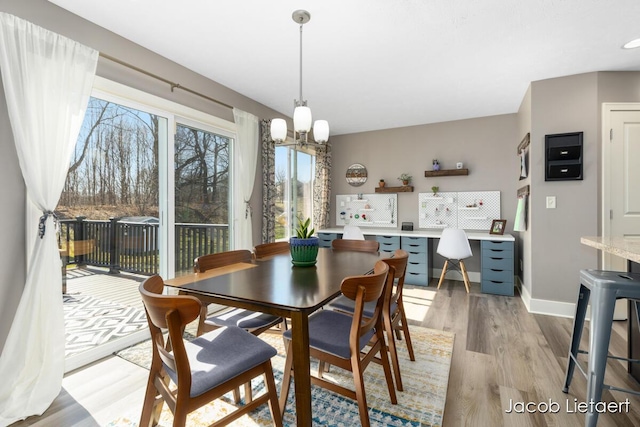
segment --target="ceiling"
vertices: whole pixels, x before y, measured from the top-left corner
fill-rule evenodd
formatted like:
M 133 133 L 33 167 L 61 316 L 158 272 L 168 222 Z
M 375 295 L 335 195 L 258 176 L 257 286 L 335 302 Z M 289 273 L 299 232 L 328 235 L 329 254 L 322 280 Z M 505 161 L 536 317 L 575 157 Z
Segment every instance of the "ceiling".
M 636 0 L 394 0 L 280 0 L 276 1 L 254 0 L 111 0 L 107 1 L 49 0 L 53 3 L 290 117 L 293 110 L 293 100 L 299 98 L 299 27 L 290 17 L 295 9 L 307 9 L 311 15 L 311 21 L 303 26 L 303 94 L 316 119 L 328 119 L 332 135 L 415 125 L 516 112 L 531 81 L 595 71 L 640 70 L 640 49 L 621 50 L 623 44 L 640 36 L 640 2 Z M 163 70 L 147 70 L 161 75 Z

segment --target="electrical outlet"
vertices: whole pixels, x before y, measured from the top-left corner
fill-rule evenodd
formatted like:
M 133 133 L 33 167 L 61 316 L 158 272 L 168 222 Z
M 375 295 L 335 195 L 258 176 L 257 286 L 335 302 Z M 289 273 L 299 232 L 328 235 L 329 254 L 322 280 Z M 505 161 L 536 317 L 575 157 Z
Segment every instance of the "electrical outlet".
M 556 207 L 556 196 L 547 196 L 546 199 L 546 208 L 549 209 L 555 209 Z

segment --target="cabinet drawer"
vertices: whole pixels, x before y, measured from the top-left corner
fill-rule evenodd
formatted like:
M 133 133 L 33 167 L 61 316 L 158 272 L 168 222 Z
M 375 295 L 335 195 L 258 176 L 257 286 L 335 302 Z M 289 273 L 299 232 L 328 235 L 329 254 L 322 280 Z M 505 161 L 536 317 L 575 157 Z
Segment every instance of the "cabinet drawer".
M 489 269 L 483 267 L 482 272 L 482 282 L 487 281 L 504 282 L 504 283 L 508 282 L 513 284 L 513 269 Z
M 401 248 L 409 252 L 420 252 L 427 253 L 427 239 L 422 237 L 411 237 L 403 236 L 401 242 Z
M 495 251 L 497 250 L 505 252 L 513 252 L 513 242 L 509 241 L 501 241 L 483 240 L 481 244 L 482 251 L 489 250 Z
M 383 243 L 385 245 L 395 245 L 395 249 L 399 249 L 400 245 L 400 236 L 395 236 L 375 235 L 376 239 L 380 244 L 382 248 Z
M 427 267 L 426 263 L 423 261 L 421 262 L 408 262 L 406 271 L 408 272 L 422 274 L 426 274 L 427 272 Z
M 425 272 L 425 274 L 411 272 L 407 271 L 405 275 L 405 284 L 419 285 L 423 286 L 427 286 L 428 284 L 428 276 Z
M 494 258 L 492 259 L 513 259 L 513 250 L 493 249 L 484 249 L 482 252 L 482 260 Z
M 501 295 L 510 296 L 514 296 L 514 286 L 513 281 L 508 282 L 492 281 L 483 279 L 481 285 L 481 293 L 487 293 Z
M 426 264 L 427 260 L 426 258 L 426 254 L 423 252 L 407 251 L 409 255 L 408 260 L 409 263 L 419 263 Z
M 319 247 L 328 248 L 330 248 L 332 240 L 339 238 L 341 236 L 337 233 L 318 233 L 319 245 Z
M 379 249 L 380 251 L 389 252 L 393 252 L 398 249 L 400 249 L 399 244 L 397 243 L 385 243 L 379 242 Z
M 513 258 L 511 257 L 494 256 L 484 255 L 482 258 L 482 269 L 492 269 L 509 270 L 513 271 Z

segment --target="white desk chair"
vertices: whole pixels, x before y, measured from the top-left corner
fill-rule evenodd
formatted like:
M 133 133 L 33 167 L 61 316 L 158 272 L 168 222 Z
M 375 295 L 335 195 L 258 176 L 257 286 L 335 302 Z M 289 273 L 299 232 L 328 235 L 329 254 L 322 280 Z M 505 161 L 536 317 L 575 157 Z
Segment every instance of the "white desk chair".
M 343 234 L 342 238 L 344 239 L 357 240 L 365 240 L 364 234 L 360 228 L 360 227 L 352 225 L 345 225 L 343 230 Z
M 472 252 L 470 246 L 468 238 L 464 230 L 453 228 L 444 228 L 436 252 L 446 259 L 437 288 L 439 289 L 444 279 L 447 269 L 451 267 L 460 271 L 462 275 L 467 293 L 469 293 L 469 278 L 463 260 L 472 256 Z

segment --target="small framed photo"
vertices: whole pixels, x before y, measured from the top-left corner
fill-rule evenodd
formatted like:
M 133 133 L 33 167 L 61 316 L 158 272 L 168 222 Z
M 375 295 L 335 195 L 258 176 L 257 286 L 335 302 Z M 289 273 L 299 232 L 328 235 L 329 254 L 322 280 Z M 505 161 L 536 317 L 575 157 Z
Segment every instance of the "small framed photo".
M 507 220 L 503 219 L 495 219 L 497 220 L 493 220 L 489 233 L 492 234 L 496 235 L 500 235 L 504 234 L 505 229 Z

